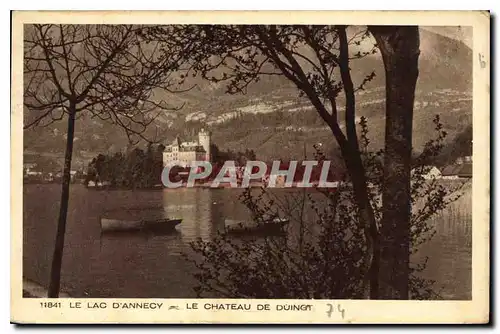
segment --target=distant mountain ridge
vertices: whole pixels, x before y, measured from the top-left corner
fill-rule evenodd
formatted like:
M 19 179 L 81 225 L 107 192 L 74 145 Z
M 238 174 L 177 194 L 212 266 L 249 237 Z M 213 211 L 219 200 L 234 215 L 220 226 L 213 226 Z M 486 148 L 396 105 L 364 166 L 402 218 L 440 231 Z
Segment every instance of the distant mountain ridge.
M 157 133 L 157 139 L 170 142 L 176 135 L 190 136 L 204 126 L 213 132 L 213 141 L 222 149 L 241 150 L 254 148 L 259 159 L 290 158 L 301 158 L 304 142 L 308 147 L 320 142 L 330 149 L 336 146 L 329 131 L 305 98 L 299 98 L 297 89 L 285 77 L 269 76 L 248 87 L 247 95 L 229 95 L 225 93 L 225 85 L 201 81 L 195 89 L 185 93 L 168 97 L 174 106 L 185 102 L 184 108 L 178 112 L 162 114 L 148 130 L 150 137 Z M 414 145 L 417 149 L 433 136 L 432 119 L 438 112 L 451 138 L 472 124 L 472 50 L 460 41 L 421 28 L 421 40 L 422 50 L 419 62 L 419 78 L 417 84 L 414 119 Z M 356 93 L 357 116 L 367 116 L 374 149 L 382 146 L 384 128 L 385 84 L 383 64 L 379 56 L 375 55 L 351 62 L 353 81 L 359 83 L 368 74 L 375 70 L 376 76 L 367 86 L 366 90 Z M 93 154 L 122 150 L 128 146 L 127 138 L 123 130 L 102 121 L 83 116 L 77 123 L 75 137 L 75 156 L 84 160 Z M 60 122 L 50 127 L 25 131 L 24 146 L 26 150 L 45 153 L 61 154 L 64 148 L 65 122 Z M 339 106 L 343 103 L 339 96 Z

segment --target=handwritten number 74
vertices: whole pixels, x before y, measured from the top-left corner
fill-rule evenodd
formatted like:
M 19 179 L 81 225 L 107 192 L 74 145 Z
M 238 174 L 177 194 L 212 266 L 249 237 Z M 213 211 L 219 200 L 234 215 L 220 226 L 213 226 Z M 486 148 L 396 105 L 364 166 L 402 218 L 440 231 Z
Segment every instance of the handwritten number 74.
M 331 314 L 332 316 L 333 312 L 337 312 L 341 313 L 342 320 L 343 318 L 344 320 L 345 310 L 346 309 L 341 308 L 341 306 L 340 304 L 336 304 L 337 307 L 335 309 L 334 304 L 327 304 L 329 307 L 328 311 L 326 312 L 329 318 L 331 318 Z

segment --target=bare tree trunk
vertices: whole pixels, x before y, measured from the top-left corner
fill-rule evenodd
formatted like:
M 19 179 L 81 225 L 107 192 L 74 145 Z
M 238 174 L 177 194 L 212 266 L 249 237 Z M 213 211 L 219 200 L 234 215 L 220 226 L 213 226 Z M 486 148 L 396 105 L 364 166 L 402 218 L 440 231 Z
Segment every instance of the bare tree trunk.
M 379 271 L 379 282 L 380 286 L 379 299 L 409 299 L 408 283 L 409 279 L 411 197 L 410 190 L 413 107 L 414 103 L 416 82 L 418 77 L 419 33 L 417 26 L 385 26 L 383 27 L 369 27 L 376 40 L 384 61 L 386 81 L 386 118 L 384 166 L 382 223 L 380 232 L 381 242 L 381 259 Z
M 345 26 L 339 26 L 338 30 L 339 36 L 340 51 L 339 58 L 339 65 L 346 101 L 345 119 L 347 138 L 347 142 L 343 146 L 342 153 L 348 169 L 353 186 L 354 195 L 359 211 L 359 216 L 364 227 L 367 249 L 365 261 L 367 266 L 367 275 L 365 281 L 365 297 L 372 299 L 378 299 L 379 242 L 377 225 L 375 217 L 368 193 L 366 171 L 363 165 L 356 129 L 355 112 L 356 112 L 355 91 L 350 71 L 348 41 Z
M 73 147 L 75 120 L 76 111 L 74 103 L 69 106 L 69 111 L 67 127 L 67 138 L 63 174 L 60 207 L 57 229 L 53 255 L 51 268 L 48 294 L 48 298 L 58 298 L 60 288 L 61 272 L 64 243 L 67 215 L 69 200 L 69 189 L 71 177 L 71 166 Z

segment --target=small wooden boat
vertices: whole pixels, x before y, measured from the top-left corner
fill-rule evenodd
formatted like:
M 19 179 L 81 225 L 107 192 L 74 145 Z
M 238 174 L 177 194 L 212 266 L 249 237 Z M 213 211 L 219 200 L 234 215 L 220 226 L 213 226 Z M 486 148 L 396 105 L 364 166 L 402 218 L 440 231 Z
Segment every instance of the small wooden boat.
M 285 218 L 275 217 L 264 218 L 256 220 L 246 221 L 227 219 L 225 221 L 225 232 L 231 234 L 258 234 L 267 235 L 280 234 L 285 232 L 285 226 L 288 224 L 289 220 Z
M 182 221 L 182 219 L 170 219 L 166 218 L 162 219 L 138 220 L 127 220 L 119 219 L 101 218 L 101 232 L 132 231 L 160 232 L 167 232 L 175 230 L 175 226 L 179 225 Z

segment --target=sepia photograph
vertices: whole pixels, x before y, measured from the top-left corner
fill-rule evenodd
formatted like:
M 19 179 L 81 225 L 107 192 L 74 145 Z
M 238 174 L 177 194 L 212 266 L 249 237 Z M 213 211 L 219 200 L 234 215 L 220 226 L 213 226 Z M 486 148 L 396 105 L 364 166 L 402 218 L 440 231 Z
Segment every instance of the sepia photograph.
M 71 20 L 73 14 L 61 12 L 59 18 L 32 12 L 13 15 L 13 66 L 12 157 L 12 195 L 19 199 L 13 207 L 12 237 L 19 251 L 13 262 L 13 305 L 27 305 L 48 316 L 76 311 L 91 322 L 94 312 L 163 312 L 155 319 L 193 311 L 179 322 L 197 322 L 197 312 L 218 313 L 217 322 L 231 322 L 231 317 L 251 314 L 265 322 L 273 311 L 287 321 L 324 322 L 333 314 L 345 321 L 345 301 L 386 300 L 395 308 L 400 301 L 461 302 L 478 305 L 475 319 L 459 314 L 451 318 L 471 322 L 488 321 L 489 245 L 489 87 L 489 38 L 489 12 L 466 12 L 457 18 L 402 24 L 406 11 L 393 21 L 367 21 L 325 20 L 240 22 L 224 15 L 221 23 L 150 20 L 97 20 Z M 15 312 L 18 320 L 35 319 L 20 308 Z M 483 35 L 479 39 L 474 19 L 480 21 Z M 363 318 L 360 311 L 355 317 L 371 322 L 385 319 Z M 474 72 L 484 69 L 479 82 Z M 424 321 L 429 315 L 409 322 Z M 486 143 L 480 153 L 477 145 Z

